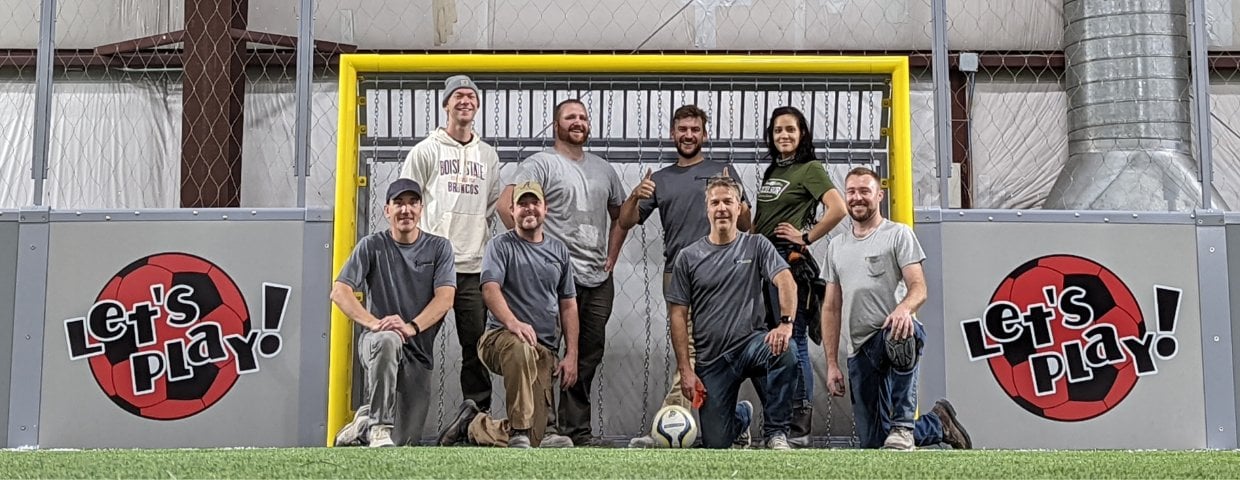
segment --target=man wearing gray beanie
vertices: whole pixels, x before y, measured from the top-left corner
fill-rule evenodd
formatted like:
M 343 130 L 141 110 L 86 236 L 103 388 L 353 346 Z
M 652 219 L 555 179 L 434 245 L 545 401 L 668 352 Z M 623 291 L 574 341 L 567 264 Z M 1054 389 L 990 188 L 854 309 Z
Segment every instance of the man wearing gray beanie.
M 502 189 L 498 156 L 494 148 L 482 140 L 472 126 L 480 105 L 481 93 L 476 84 L 467 76 L 457 75 L 446 79 L 440 102 L 447 115 L 447 124 L 433 131 L 413 148 L 404 161 L 400 177 L 413 179 L 423 186 L 424 213 L 421 219 L 421 229 L 449 239 L 453 246 L 457 285 L 454 306 L 458 340 L 462 350 L 460 381 L 466 406 L 472 409 L 490 410 L 492 392 L 490 373 L 478 358 L 477 345 L 483 331 L 487 313 L 481 296 L 480 281 L 482 259 L 497 201 Z

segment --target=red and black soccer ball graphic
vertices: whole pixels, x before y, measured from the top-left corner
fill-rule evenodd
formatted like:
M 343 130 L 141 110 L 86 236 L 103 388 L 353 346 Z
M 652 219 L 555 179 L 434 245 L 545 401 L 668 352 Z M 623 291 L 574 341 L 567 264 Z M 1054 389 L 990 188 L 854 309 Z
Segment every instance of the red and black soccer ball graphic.
M 206 410 L 222 398 L 234 386 L 239 374 L 234 365 L 235 357 L 230 355 L 225 360 L 190 367 L 193 375 L 171 382 L 163 375 L 155 380 L 153 393 L 135 394 L 130 362 L 131 355 L 137 352 L 162 351 L 167 341 L 181 339 L 190 344 L 189 328 L 178 328 L 158 320 L 155 324 L 156 343 L 138 347 L 133 335 L 124 335 L 113 341 L 103 342 L 104 352 L 89 359 L 92 374 L 105 394 L 119 407 L 141 417 L 157 420 L 174 420 L 189 417 Z M 224 335 L 246 335 L 252 330 L 247 305 L 239 289 L 231 277 L 209 260 L 183 253 L 160 253 L 136 260 L 116 273 L 97 296 L 96 302 L 113 300 L 127 307 L 152 300 L 152 289 L 162 285 L 162 292 L 168 292 L 176 285 L 187 285 L 194 290 L 188 299 L 198 306 L 200 315 L 197 323 L 212 322 L 218 324 Z
M 1002 389 L 1019 405 L 1029 412 L 1047 419 L 1072 422 L 1088 420 L 1103 414 L 1122 402 L 1136 384 L 1138 377 L 1132 356 L 1119 363 L 1094 367 L 1091 379 L 1071 383 L 1066 376 L 1058 377 L 1053 394 L 1036 395 L 1029 360 L 1030 355 L 1045 352 L 1062 352 L 1065 342 L 1084 341 L 1083 330 L 1066 328 L 1061 321 L 1050 322 L 1054 342 L 1038 349 L 1028 328 L 1016 340 L 1003 344 L 1003 354 L 989 358 L 990 369 Z M 1114 327 L 1119 337 L 1143 337 L 1146 331 L 1141 311 L 1133 293 L 1112 271 L 1093 261 L 1079 256 L 1058 254 L 1045 256 L 1029 261 L 1009 273 L 992 295 L 990 302 L 1011 302 L 1023 310 L 1026 306 L 1046 303 L 1045 288 L 1052 287 L 1059 293 L 1072 286 L 1085 290 L 1083 301 L 1089 305 L 1094 313 L 1093 325 L 1108 324 Z

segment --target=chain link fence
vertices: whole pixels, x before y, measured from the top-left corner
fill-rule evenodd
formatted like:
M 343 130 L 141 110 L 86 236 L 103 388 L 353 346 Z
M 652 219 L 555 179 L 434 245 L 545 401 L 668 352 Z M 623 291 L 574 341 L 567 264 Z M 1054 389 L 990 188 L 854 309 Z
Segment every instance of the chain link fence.
M 62 209 L 105 208 L 174 208 L 184 206 L 295 206 L 293 130 L 296 94 L 294 84 L 296 37 L 271 31 L 296 31 L 296 12 L 255 1 L 244 13 L 224 2 L 184 2 L 165 0 L 120 0 L 56 3 L 51 106 L 45 181 L 32 181 L 36 50 L 40 33 L 39 2 L 8 0 L 2 3 L 14 13 L 0 22 L 0 72 L 7 82 L 0 92 L 0 107 L 14 120 L 4 122 L 5 145 L 0 170 L 9 186 L 0 190 L 0 208 L 39 204 Z M 309 182 L 310 205 L 330 205 L 333 189 L 334 151 L 321 143 L 317 145 L 316 180 Z M 320 112 L 332 109 L 336 88 L 320 82 L 316 97 Z M 314 138 L 335 142 L 327 129 Z M 331 72 L 319 68 L 319 79 L 327 80 Z
M 952 53 L 951 82 L 954 162 L 960 166 L 965 207 L 1013 209 L 1044 208 L 1146 210 L 1185 210 L 1201 205 L 1200 165 L 1192 107 L 1194 77 L 1190 65 L 1193 2 L 1147 1 L 1138 2 L 1042 1 L 997 3 L 968 0 L 948 0 L 948 44 Z M 1233 2 L 1206 0 L 1207 47 L 1217 52 L 1211 64 L 1211 91 L 1222 96 L 1211 101 L 1214 174 L 1212 189 L 1216 207 L 1234 204 L 1237 192 L 1233 145 L 1238 144 L 1230 126 L 1231 78 L 1235 76 L 1234 64 L 1224 52 L 1235 46 Z

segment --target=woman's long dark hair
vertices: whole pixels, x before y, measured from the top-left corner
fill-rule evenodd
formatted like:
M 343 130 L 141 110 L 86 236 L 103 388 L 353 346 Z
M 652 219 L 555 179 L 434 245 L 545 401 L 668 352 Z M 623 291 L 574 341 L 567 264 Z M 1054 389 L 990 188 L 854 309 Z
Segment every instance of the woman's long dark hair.
M 765 139 L 768 152 L 771 162 L 762 176 L 763 182 L 767 181 L 781 156 L 776 146 L 773 132 L 775 120 L 779 117 L 785 115 L 792 115 L 796 118 L 800 135 L 798 144 L 794 153 L 794 163 L 803 163 L 815 160 L 812 134 L 805 116 L 800 110 L 792 106 L 785 106 L 774 109 L 765 130 Z

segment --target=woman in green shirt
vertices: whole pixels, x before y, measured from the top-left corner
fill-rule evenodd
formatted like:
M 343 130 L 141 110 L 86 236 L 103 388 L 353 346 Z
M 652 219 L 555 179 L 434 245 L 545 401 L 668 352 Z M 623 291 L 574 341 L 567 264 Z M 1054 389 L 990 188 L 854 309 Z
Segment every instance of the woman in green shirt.
M 793 333 L 800 372 L 793 400 L 793 418 L 788 438 L 795 446 L 808 446 L 811 423 L 814 378 L 810 361 L 807 335 L 809 322 L 817 322 L 821 313 L 810 303 L 821 304 L 821 295 L 814 299 L 814 291 L 822 286 L 814 281 L 821 276 L 817 263 L 809 254 L 809 245 L 825 237 L 846 215 L 846 206 L 842 196 L 828 176 L 824 163 L 815 158 L 811 132 L 804 114 L 794 107 L 784 106 L 774 110 L 764 135 L 771 163 L 765 170 L 758 193 L 753 231 L 770 239 L 791 266 L 798 288 L 798 313 L 793 322 Z M 825 210 L 821 218 L 816 217 L 820 204 Z M 768 297 L 777 302 L 775 292 L 768 292 Z M 768 311 L 778 312 L 777 307 Z

